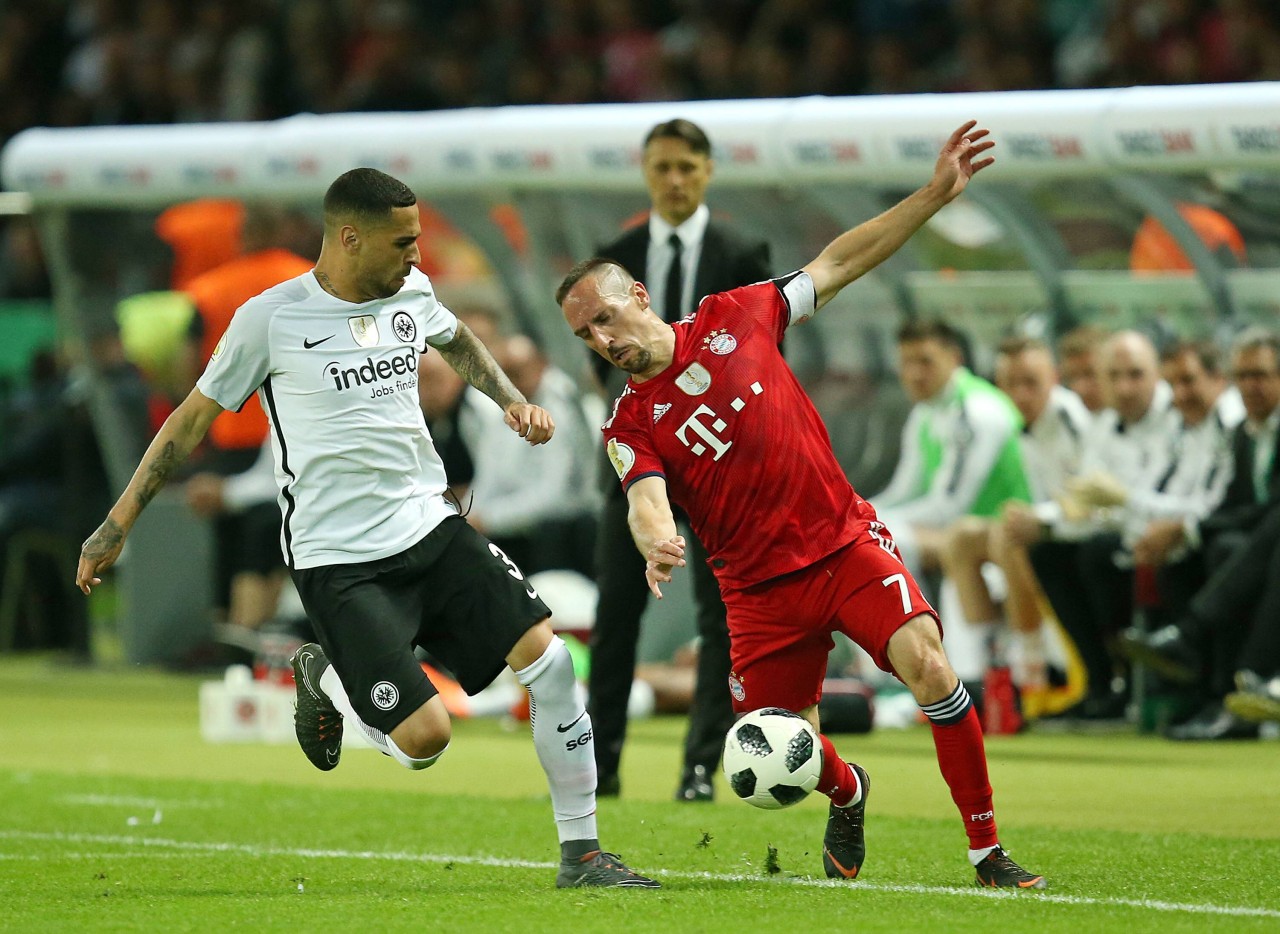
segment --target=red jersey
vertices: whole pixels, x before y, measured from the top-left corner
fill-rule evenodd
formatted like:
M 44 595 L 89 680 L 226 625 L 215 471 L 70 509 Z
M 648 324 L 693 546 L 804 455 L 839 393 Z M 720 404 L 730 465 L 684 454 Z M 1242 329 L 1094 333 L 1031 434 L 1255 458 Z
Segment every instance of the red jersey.
M 639 384 L 629 381 L 603 429 L 607 452 L 625 488 L 643 477 L 663 476 L 671 500 L 685 510 L 720 583 L 727 588 L 744 587 L 804 568 L 851 542 L 876 519 L 874 509 L 856 494 L 834 456 L 826 428 L 777 347 L 787 326 L 814 313 L 815 289 L 807 274 L 799 273 L 705 297 L 695 314 L 673 325 L 676 347 L 671 365 L 656 377 Z

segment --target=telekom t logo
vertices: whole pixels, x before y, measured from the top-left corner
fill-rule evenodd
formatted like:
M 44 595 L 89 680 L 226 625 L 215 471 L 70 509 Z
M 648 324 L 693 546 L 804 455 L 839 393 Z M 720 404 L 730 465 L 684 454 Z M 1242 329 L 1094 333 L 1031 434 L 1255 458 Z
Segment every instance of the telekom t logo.
M 700 456 L 710 448 L 714 453 L 713 460 L 718 461 L 732 446 L 733 442 L 721 438 L 728 424 L 715 411 L 705 404 L 701 404 L 675 432 L 677 438 L 696 455 Z M 742 398 L 736 398 L 730 403 L 735 412 L 740 412 L 747 404 Z M 759 382 L 754 382 L 751 386 L 754 395 L 763 394 L 763 388 Z M 709 423 L 702 421 L 704 415 L 710 419 Z M 697 437 L 691 439 L 690 434 Z

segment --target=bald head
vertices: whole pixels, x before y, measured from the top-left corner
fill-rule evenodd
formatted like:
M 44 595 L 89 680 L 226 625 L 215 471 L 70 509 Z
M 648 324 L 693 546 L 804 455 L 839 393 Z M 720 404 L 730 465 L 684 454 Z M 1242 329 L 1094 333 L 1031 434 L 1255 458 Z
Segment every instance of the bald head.
M 1159 355 L 1151 339 L 1136 331 L 1129 330 L 1115 333 L 1104 344 L 1102 350 L 1102 363 L 1104 390 L 1110 404 L 1117 412 L 1124 423 L 1132 423 L 1144 417 L 1151 406 L 1159 380 Z

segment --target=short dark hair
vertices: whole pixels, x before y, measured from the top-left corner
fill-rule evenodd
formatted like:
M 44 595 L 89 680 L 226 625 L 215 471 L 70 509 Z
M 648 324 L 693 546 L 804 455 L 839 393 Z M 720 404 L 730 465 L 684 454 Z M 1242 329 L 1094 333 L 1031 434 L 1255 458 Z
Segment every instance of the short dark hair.
M 685 142 L 693 153 L 711 156 L 711 143 L 706 133 L 696 124 L 686 119 L 677 118 L 655 125 L 644 138 L 643 148 L 647 148 L 653 140 L 661 138 L 677 139 Z
M 562 305 L 565 297 L 576 284 L 588 275 L 607 266 L 614 266 L 620 269 L 625 275 L 630 276 L 630 274 L 622 264 L 610 258 L 597 256 L 581 261 L 571 268 L 558 287 L 555 294 L 556 305 Z
M 923 319 L 911 319 L 899 327 L 896 337 L 899 344 L 919 341 L 932 340 L 965 354 L 967 347 L 967 340 L 960 331 L 944 321 L 936 318 L 925 318 Z
M 1263 326 L 1255 325 L 1246 328 L 1237 335 L 1232 344 L 1232 353 L 1236 354 L 1261 348 L 1266 348 L 1271 350 L 1276 361 L 1280 364 L 1280 335 Z
M 376 169 L 361 167 L 344 172 L 329 187 L 324 198 L 323 207 L 326 224 L 349 218 L 368 220 L 387 219 L 393 209 L 414 206 L 418 201 L 411 189 L 401 181 Z
M 1205 339 L 1203 340 L 1180 340 L 1166 347 L 1160 355 L 1161 363 L 1173 363 L 1182 357 L 1189 354 L 1196 357 L 1207 374 L 1216 376 L 1223 372 L 1223 364 L 1221 350 L 1215 341 Z
M 1012 335 L 1002 339 L 997 346 L 996 350 L 997 356 L 1014 356 L 1031 351 L 1042 351 L 1048 354 L 1052 358 L 1052 351 L 1046 342 L 1039 338 L 1026 335 Z
M 1104 342 L 1108 339 L 1110 332 L 1098 326 L 1090 324 L 1078 326 L 1063 334 L 1058 342 L 1058 354 L 1060 358 L 1074 357 L 1099 350 Z

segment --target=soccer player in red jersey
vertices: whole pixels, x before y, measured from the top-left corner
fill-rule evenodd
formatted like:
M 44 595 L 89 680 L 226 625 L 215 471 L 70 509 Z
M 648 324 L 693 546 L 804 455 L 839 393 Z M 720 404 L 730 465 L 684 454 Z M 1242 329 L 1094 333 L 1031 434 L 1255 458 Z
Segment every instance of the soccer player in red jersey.
M 671 502 L 682 505 L 708 552 L 728 609 L 733 669 L 729 686 L 738 712 L 773 706 L 798 712 L 819 729 L 817 706 L 833 631 L 845 633 L 906 684 L 930 721 L 941 770 L 964 822 L 979 885 L 1044 889 L 1045 880 L 1014 863 L 999 845 L 979 718 L 943 650 L 937 614 L 924 598 L 871 505 L 856 494 L 834 456 L 824 424 L 776 347 L 787 327 L 807 320 L 839 291 L 894 253 L 930 217 L 964 190 L 972 176 L 992 163 L 988 131 L 967 121 L 943 145 L 931 181 L 888 211 L 835 238 L 811 263 L 789 275 L 706 297 L 694 314 L 670 326 L 651 311 L 646 288 L 610 259 L 594 258 L 571 269 L 556 295 L 574 335 L 631 376 L 603 430 L 609 456 L 627 492 L 631 532 L 647 561 L 646 576 L 654 595 L 684 561 L 684 543 L 672 518 Z M 824 869 L 831 878 L 856 878 L 865 856 L 863 825 L 869 779 L 864 769 L 841 759 L 829 739 L 822 735 L 823 767 L 818 789 L 832 799 L 824 842 Z

